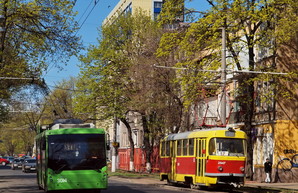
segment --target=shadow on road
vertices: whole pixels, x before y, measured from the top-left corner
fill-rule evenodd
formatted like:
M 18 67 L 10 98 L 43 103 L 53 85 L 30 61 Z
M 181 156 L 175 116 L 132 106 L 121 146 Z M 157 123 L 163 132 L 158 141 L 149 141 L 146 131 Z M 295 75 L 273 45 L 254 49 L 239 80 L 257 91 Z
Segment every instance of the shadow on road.
M 40 191 L 37 186 L 32 186 L 28 185 L 20 186 L 18 184 L 18 186 L 3 188 L 0 190 L 0 192 L 11 192 L 12 189 L 14 193 L 15 192 L 20 192 L 18 193 L 22 192 L 20 193 L 29 192 L 33 192 Z M 5 191 L 5 190 L 9 190 L 10 191 Z
M 245 191 L 243 192 L 256 193 L 279 193 L 284 192 L 280 190 L 266 189 L 262 188 L 262 189 L 258 187 L 243 187 L 241 189 L 240 187 L 241 192 Z
M 11 179 L 24 179 L 24 175 L 12 175 L 6 176 L 8 175 L 5 176 L 0 174 L 0 181 Z M 36 179 L 36 175 L 29 175 L 25 177 L 27 178 L 25 179 Z

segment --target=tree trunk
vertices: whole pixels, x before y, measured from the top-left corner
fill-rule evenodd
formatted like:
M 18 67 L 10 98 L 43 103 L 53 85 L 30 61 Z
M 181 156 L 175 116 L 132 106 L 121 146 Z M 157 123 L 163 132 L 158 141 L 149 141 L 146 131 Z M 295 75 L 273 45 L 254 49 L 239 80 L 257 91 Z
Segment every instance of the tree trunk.
M 124 123 L 127 129 L 129 142 L 130 144 L 130 166 L 129 171 L 133 171 L 135 170 L 134 167 L 134 142 L 132 138 L 132 132 L 131 128 L 129 124 L 125 118 L 121 118 L 120 120 Z
M 0 37 L 0 52 L 1 50 L 0 59 L 0 64 L 1 68 L 3 68 L 5 64 L 4 63 L 3 56 L 4 56 L 3 52 L 4 54 L 4 50 L 5 46 L 4 48 L 6 34 L 6 30 L 5 30 L 1 32 L 0 31 L 1 36 Z M 2 27 L 4 30 L 6 27 L 6 21 L 8 16 L 7 16 L 8 14 L 7 9 L 8 11 L 7 3 L 8 5 L 8 0 L 5 0 L 3 4 L 3 6 L 2 11 L 0 15 L 4 16 L 4 20 L 1 26 L 0 27 Z
M 152 150 L 151 152 L 150 139 L 150 131 L 148 127 L 146 116 L 142 115 L 142 119 L 144 134 L 144 142 L 146 158 L 146 171 L 149 173 L 151 173 L 151 162 L 150 157 L 151 159 L 151 154 Z
M 247 154 L 247 169 L 246 173 L 250 180 L 253 180 L 253 155 L 252 128 L 252 124 L 254 113 L 254 83 L 255 82 L 250 79 L 254 76 L 253 74 L 249 74 L 245 79 L 246 89 L 246 101 L 245 105 L 246 110 L 245 119 L 245 131 L 248 137 L 247 144 L 248 151 Z M 253 71 L 255 66 L 254 55 L 255 57 L 253 45 L 252 47 L 251 45 L 248 50 L 249 60 L 249 71 Z

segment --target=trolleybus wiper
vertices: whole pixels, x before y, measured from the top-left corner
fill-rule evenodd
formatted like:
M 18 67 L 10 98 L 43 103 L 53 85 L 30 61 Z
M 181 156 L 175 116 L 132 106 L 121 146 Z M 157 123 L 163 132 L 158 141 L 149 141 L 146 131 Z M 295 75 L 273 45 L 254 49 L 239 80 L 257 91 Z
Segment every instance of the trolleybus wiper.
M 56 171 L 55 169 L 55 173 L 59 173 L 68 165 L 66 164 L 62 164 Z

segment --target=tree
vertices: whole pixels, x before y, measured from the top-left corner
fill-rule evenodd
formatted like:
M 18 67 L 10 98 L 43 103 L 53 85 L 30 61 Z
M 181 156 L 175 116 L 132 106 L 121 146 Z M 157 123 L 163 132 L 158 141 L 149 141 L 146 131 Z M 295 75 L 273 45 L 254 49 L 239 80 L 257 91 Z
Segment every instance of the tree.
M 133 164 L 134 154 L 134 144 L 131 135 L 131 128 L 125 114 L 131 110 L 131 97 L 135 92 L 131 86 L 133 80 L 128 75 L 129 68 L 132 64 L 132 59 L 128 56 L 132 54 L 131 43 L 132 43 L 131 38 L 134 31 L 132 28 L 132 23 L 133 17 L 129 15 L 119 17 L 112 25 L 103 26 L 102 31 L 102 37 L 99 46 L 89 48 L 87 57 L 82 57 L 83 64 L 84 63 L 81 80 L 77 85 L 80 90 L 84 90 L 85 92 L 77 93 L 76 102 L 76 110 L 87 113 L 92 113 L 96 119 L 110 119 L 115 117 L 126 125 L 130 138 L 129 138 L 131 150 L 130 160 Z M 139 42 L 135 42 L 135 44 L 139 44 Z M 145 17 L 147 20 L 148 16 Z
M 36 86 L 27 86 L 18 92 L 14 92 L 14 95 L 9 100 L 5 100 L 5 104 L 9 107 L 9 110 L 6 119 L 1 122 L 0 128 L 2 133 L 1 137 L 6 154 L 10 155 L 14 155 L 16 153 L 24 153 L 32 155 L 33 152 L 34 138 L 39 128 L 40 120 L 45 108 L 42 104 L 42 99 L 41 97 L 45 94 L 43 89 L 41 91 L 40 87 L 35 85 Z
M 2 143 L 1 144 L 2 148 L 0 148 L 0 152 L 12 156 L 19 153 L 24 153 L 30 155 L 33 153 L 34 137 L 36 135 L 36 131 L 32 127 L 31 129 L 31 125 L 27 124 L 29 119 L 28 119 L 27 115 L 23 112 L 11 112 L 9 115 L 8 120 L 6 123 L 2 123 L 0 127 L 0 131 Z
M 185 93 L 185 104 L 189 105 L 199 97 L 200 93 L 198 90 L 198 86 L 218 79 L 218 75 L 201 70 L 216 70 L 220 68 L 221 56 L 220 58 L 221 42 L 221 36 L 220 29 L 224 28 L 228 31 L 227 40 L 227 47 L 229 54 L 228 65 L 228 69 L 246 70 L 253 71 L 257 70 L 262 71 L 277 71 L 275 60 L 277 56 L 276 50 L 284 43 L 288 41 L 297 32 L 297 11 L 298 5 L 297 1 L 275 0 L 266 1 L 260 0 L 235 0 L 231 1 L 219 0 L 206 0 L 211 4 L 211 9 L 206 11 L 204 15 L 194 23 L 190 24 L 187 29 L 164 34 L 160 44 L 159 55 L 162 56 L 171 54 L 179 57 L 179 61 L 176 64 L 177 67 L 185 67 L 191 70 L 186 72 L 181 72 L 179 79 Z M 256 80 L 264 79 L 265 75 L 258 75 L 251 73 L 246 74 L 242 74 L 239 82 L 238 95 L 242 96 L 241 106 L 245 111 L 245 130 L 251 140 L 252 123 L 254 112 L 254 84 Z M 252 166 L 252 145 L 250 140 L 248 140 L 248 147 L 249 151 L 248 162 L 249 167 L 248 176 L 253 177 Z M 260 66 L 257 60 L 257 53 L 264 50 L 273 57 L 272 61 L 263 56 L 263 61 Z M 169 37 L 174 35 L 178 37 L 176 41 L 172 41 Z M 171 50 L 173 47 L 178 49 Z M 248 62 L 242 59 L 246 58 Z M 277 89 L 278 85 L 274 87 Z
M 71 79 L 61 81 L 51 90 L 49 90 L 48 94 L 43 98 L 43 102 L 42 103 L 44 110 L 41 117 L 42 121 L 42 124 L 50 124 L 56 119 L 80 119 L 84 121 L 86 121 L 91 118 L 87 115 L 80 112 L 81 111 L 77 112 L 74 110 L 74 97 L 76 92 L 82 92 L 75 87 L 77 80 L 76 78 L 72 77 L 69 78 Z
M 82 48 L 78 37 L 76 36 L 77 24 L 73 19 L 75 14 L 72 10 L 75 1 L 59 0 L 46 0 L 42 1 L 38 0 L 25 1 L 19 0 L 14 1 L 0 0 L 1 10 L 0 15 L 4 16 L 4 21 L 0 23 L 0 27 L 5 30 L 0 32 L 0 76 L 10 78 L 5 80 L 1 80 L 0 95 L 0 99 L 8 99 L 14 91 L 25 85 L 35 84 L 36 85 L 45 86 L 41 78 L 42 73 L 47 70 L 50 64 L 54 64 L 59 62 L 66 63 L 70 56 L 76 55 L 77 51 Z M 21 78 L 32 78 L 28 80 Z M 60 64 L 56 66 L 62 67 Z
M 110 25 L 103 26 L 99 46 L 93 46 L 89 48 L 87 56 L 82 57 L 83 69 L 80 80 L 77 85 L 82 92 L 77 92 L 75 107 L 77 111 L 93 114 L 98 119 L 110 119 L 115 116 L 125 124 L 128 129 L 131 153 L 130 161 L 133 162 L 134 156 L 133 152 L 134 146 L 131 134 L 130 121 L 127 115 L 131 112 L 141 115 L 144 132 L 144 140 L 146 155 L 146 162 L 150 165 L 150 156 L 153 146 L 163 134 L 175 129 L 177 133 L 181 125 L 182 102 L 180 101 L 179 88 L 179 84 L 172 82 L 175 72 L 152 67 L 155 64 L 167 64 L 170 62 L 165 58 L 157 59 L 155 54 L 162 31 L 148 14 L 140 10 L 132 15 L 123 15 L 119 17 Z M 148 166 L 149 171 L 151 166 Z

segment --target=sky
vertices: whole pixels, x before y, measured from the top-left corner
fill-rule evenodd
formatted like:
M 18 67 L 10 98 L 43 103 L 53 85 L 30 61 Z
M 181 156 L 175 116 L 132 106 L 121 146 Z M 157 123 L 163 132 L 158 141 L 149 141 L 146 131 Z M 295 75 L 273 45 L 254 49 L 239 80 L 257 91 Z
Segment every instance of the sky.
M 113 8 L 120 0 L 77 0 L 73 10 L 78 12 L 76 19 L 81 27 L 77 34 L 77 35 L 81 36 L 81 39 L 85 48 L 92 44 L 97 44 L 97 39 L 99 36 L 98 28 L 101 26 L 102 22 L 107 16 Z M 43 77 L 50 88 L 55 86 L 64 79 L 65 80 L 69 79 L 72 75 L 74 77 L 78 75 L 80 70 L 78 66 L 80 64 L 78 60 L 74 57 L 69 61 L 67 66 L 63 66 L 63 70 L 54 67 L 50 67 L 48 72 Z M 95 1 L 97 2 L 95 6 Z
M 89 45 L 93 44 L 97 44 L 97 38 L 99 37 L 99 33 L 98 28 L 101 26 L 102 22 L 117 4 L 120 0 L 77 0 L 73 10 L 78 12 L 76 19 L 81 27 L 77 34 L 82 38 L 83 44 L 86 49 Z M 68 80 L 71 76 L 75 77 L 78 76 L 80 70 L 78 66 L 81 63 L 74 57 L 69 60 L 68 65 L 63 67 L 63 70 L 53 67 L 50 68 L 48 72 L 43 76 L 50 89 L 53 88 L 63 80 Z M 193 0 L 187 3 L 187 7 L 195 8 L 197 10 L 205 10 L 208 6 L 206 0 Z M 95 1 L 97 2 L 95 5 Z

